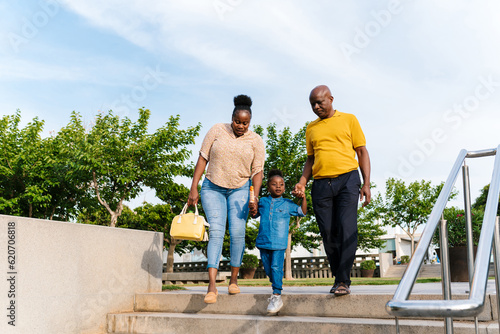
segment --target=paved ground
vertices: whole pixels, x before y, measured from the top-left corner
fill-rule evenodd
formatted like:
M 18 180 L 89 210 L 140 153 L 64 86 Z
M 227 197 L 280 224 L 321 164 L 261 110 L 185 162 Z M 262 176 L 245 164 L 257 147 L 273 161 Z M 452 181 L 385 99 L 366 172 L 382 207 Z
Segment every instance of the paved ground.
M 354 294 L 393 294 L 398 286 L 396 285 L 356 285 L 351 287 L 351 292 Z M 289 287 L 285 286 L 283 290 L 283 294 L 329 294 L 330 286 L 313 286 Z M 415 283 L 412 293 L 415 294 L 442 294 L 442 283 Z M 240 288 L 242 293 L 255 294 L 264 294 L 271 293 L 271 287 L 249 287 L 241 286 Z M 452 294 L 461 294 L 468 293 L 469 289 L 469 283 L 452 283 Z M 207 289 L 206 286 L 190 286 L 186 285 L 186 290 L 175 290 L 175 293 L 201 293 L 205 294 Z M 492 295 L 496 293 L 494 280 L 489 280 L 487 286 L 487 293 Z M 219 293 L 223 294 L 227 294 L 227 287 L 218 287 Z

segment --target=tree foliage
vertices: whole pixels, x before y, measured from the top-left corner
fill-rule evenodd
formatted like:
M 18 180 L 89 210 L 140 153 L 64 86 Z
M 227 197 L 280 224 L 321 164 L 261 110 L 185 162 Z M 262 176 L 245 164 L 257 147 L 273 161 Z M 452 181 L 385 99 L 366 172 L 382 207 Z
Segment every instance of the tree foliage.
M 411 249 L 413 254 L 414 248 L 414 236 L 419 226 L 426 223 L 442 188 L 445 183 L 442 183 L 436 186 L 432 186 L 430 181 L 420 180 L 422 181 L 415 181 L 407 185 L 402 180 L 390 178 L 386 181 L 385 199 L 381 197 L 376 201 L 379 201 L 378 214 L 384 224 L 393 227 L 400 226 L 411 239 Z M 452 192 L 450 199 L 456 196 L 457 192 Z
M 127 117 L 121 118 L 111 112 L 97 114 L 94 124 L 87 129 L 78 113 L 73 112 L 69 123 L 58 132 L 46 138 L 42 138 L 43 122 L 35 118 L 23 128 L 20 127 L 21 115 L 20 111 L 0 119 L 0 153 L 0 213 L 38 218 L 68 220 L 82 214 L 87 217 L 95 216 L 96 219 L 101 219 L 102 213 L 97 209 L 100 204 L 111 216 L 109 225 L 114 226 L 123 209 L 123 202 L 135 198 L 144 187 L 151 187 L 166 200 L 170 194 L 178 192 L 182 188 L 173 179 L 178 176 L 190 175 L 193 167 L 186 162 L 191 153 L 187 147 L 193 144 L 201 125 L 180 130 L 179 116 L 171 116 L 166 124 L 152 133 L 148 132 L 150 110 L 140 108 L 138 121 L 134 122 Z
M 0 150 L 1 154 L 0 159 L 0 213 L 30 217 L 66 220 L 74 216 L 76 212 L 76 193 L 80 191 L 72 180 L 68 164 L 61 152 L 61 142 L 57 138 L 51 137 L 43 139 L 41 135 L 44 122 L 35 118 L 23 128 L 20 128 L 21 114 L 19 110 L 13 115 L 4 116 L 0 121 Z
M 194 139 L 198 134 L 200 125 L 183 130 L 179 128 L 179 116 L 171 116 L 166 124 L 158 129 L 153 134 L 148 133 L 148 126 L 150 111 L 146 109 L 139 109 L 139 119 L 133 123 L 128 117 L 121 118 L 111 112 L 98 114 L 92 127 L 88 132 L 83 131 L 82 121 L 80 115 L 74 113 L 68 127 L 62 131 L 75 130 L 75 142 L 79 147 L 75 150 L 74 160 L 77 165 L 77 169 L 86 173 L 98 202 L 107 210 L 111 217 L 109 226 L 115 226 L 118 218 L 121 214 L 123 209 L 123 202 L 134 198 L 141 192 L 143 187 L 150 187 L 160 193 L 165 193 L 179 186 L 173 181 L 176 176 L 189 175 L 192 169 L 192 165 L 185 164 L 191 153 L 186 147 L 194 143 Z
M 484 212 L 488 195 L 490 185 L 488 184 L 481 189 L 481 194 L 477 197 L 472 206 L 475 209 L 480 210 Z M 500 197 L 499 199 L 499 204 L 497 208 L 497 216 L 500 216 Z
M 443 215 L 444 219 L 447 221 L 448 241 L 448 247 L 458 247 L 467 245 L 466 228 L 466 219 L 464 210 L 456 207 L 444 208 Z M 478 209 L 472 208 L 471 212 L 472 224 L 472 237 L 475 247 L 478 244 L 484 215 L 484 211 Z M 433 243 L 439 245 L 439 228 L 433 236 Z
M 378 222 L 379 213 L 378 208 L 380 207 L 381 197 L 376 195 L 369 204 L 364 207 L 360 206 L 358 210 L 358 248 L 364 251 L 368 251 L 370 249 L 379 249 L 383 247 L 385 243 L 385 240 L 379 238 L 387 233 Z M 375 188 L 375 184 L 371 184 L 371 189 Z
M 43 122 L 35 118 L 23 128 L 20 128 L 21 115 L 19 110 L 13 115 L 4 116 L 0 121 L 0 153 L 1 151 L 0 160 L 0 212 L 12 215 L 20 215 L 28 217 L 37 217 L 41 215 L 46 207 L 49 200 L 46 189 L 46 185 L 42 177 L 39 176 L 43 163 L 41 152 L 43 146 L 43 142 L 41 138 L 41 133 L 43 129 Z

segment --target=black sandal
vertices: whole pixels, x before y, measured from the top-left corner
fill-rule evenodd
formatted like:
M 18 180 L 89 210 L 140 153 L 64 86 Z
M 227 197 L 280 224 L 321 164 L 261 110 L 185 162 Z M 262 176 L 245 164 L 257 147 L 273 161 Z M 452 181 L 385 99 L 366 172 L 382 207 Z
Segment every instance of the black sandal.
M 350 294 L 350 290 L 349 286 L 342 282 L 343 283 L 340 283 L 334 293 L 336 297 L 337 296 L 341 296 Z
M 336 284 L 334 284 L 330 291 L 330 293 L 335 293 L 339 285 L 337 282 Z

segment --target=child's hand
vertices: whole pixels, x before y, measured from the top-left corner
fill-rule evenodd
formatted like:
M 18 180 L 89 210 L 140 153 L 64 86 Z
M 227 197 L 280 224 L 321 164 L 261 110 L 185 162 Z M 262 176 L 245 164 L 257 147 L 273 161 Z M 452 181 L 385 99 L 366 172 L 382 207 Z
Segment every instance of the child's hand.
M 304 198 L 305 195 L 304 192 L 292 192 L 292 193 L 296 198 L 300 199 Z
M 254 217 L 256 216 L 258 212 L 257 208 L 251 208 L 250 211 L 251 216 Z

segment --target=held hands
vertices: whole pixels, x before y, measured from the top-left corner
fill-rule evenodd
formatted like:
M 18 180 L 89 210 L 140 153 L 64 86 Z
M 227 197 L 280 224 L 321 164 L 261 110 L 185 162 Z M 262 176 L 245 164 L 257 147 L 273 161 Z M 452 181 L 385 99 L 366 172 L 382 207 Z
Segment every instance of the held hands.
M 249 207 L 250 213 L 252 217 L 256 216 L 258 212 L 258 202 L 256 201 L 249 203 Z
M 294 188 L 292 192 L 292 196 L 293 195 L 298 198 L 303 198 L 305 195 L 305 186 L 300 183 L 297 183 Z

